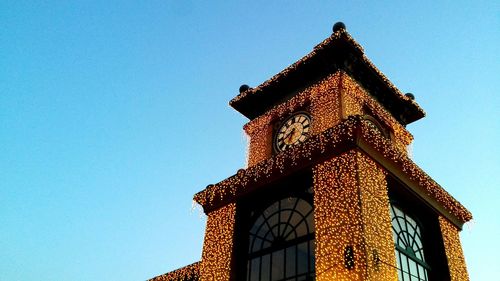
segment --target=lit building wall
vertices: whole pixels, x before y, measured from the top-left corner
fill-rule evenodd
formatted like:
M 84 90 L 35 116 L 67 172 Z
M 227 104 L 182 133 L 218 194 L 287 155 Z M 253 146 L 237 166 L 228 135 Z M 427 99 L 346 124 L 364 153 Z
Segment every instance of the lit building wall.
M 278 124 L 285 118 L 294 112 L 301 110 L 309 111 L 312 117 L 312 134 L 318 134 L 336 125 L 341 121 L 339 84 L 341 77 L 341 72 L 337 72 L 308 87 L 300 93 L 296 95 L 289 100 L 276 106 L 264 114 L 248 122 L 244 127 L 245 132 L 249 138 L 248 161 L 248 167 L 253 166 L 264 160 L 271 158 L 273 154 L 273 125 Z
M 394 145 L 402 152 L 406 154 L 407 152 L 407 146 L 410 145 L 413 140 L 413 136 L 378 102 L 362 87 L 352 78 L 348 75 L 342 72 L 340 87 L 341 87 L 342 99 L 341 107 L 342 109 L 342 116 L 345 118 L 351 115 L 363 115 L 368 114 L 373 116 L 380 120 L 381 123 L 390 129 Z
M 234 230 L 236 211 L 236 203 L 232 203 L 213 211 L 208 214 L 205 236 L 203 247 L 202 258 L 200 270 L 201 280 L 206 281 L 215 281 L 230 280 L 233 260 Z
M 436 268 L 445 268 L 447 260 L 452 280 L 469 280 L 459 238 L 459 230 L 456 226 L 468 221 L 473 217 L 470 213 L 408 158 L 407 148 L 414 138 L 398 120 L 406 124 L 422 118 L 426 113 L 409 97 L 405 97 L 363 54 L 354 60 L 340 56 L 335 61 L 335 54 L 343 54 L 329 51 L 354 49 L 356 57 L 364 51 L 342 27 L 315 48 L 311 53 L 256 88 L 242 92 L 230 102 L 233 107 L 251 119 L 243 128 L 248 137 L 248 156 L 246 169 L 241 169 L 234 175 L 196 194 L 195 201 L 204 207 L 208 217 L 201 262 L 161 276 L 159 280 L 175 280 L 180 276 L 208 281 L 217 280 L 236 280 L 236 266 L 243 267 L 234 249 L 235 242 L 236 202 L 242 197 L 304 169 L 313 169 L 316 280 L 379 280 L 388 281 L 397 280 L 395 249 L 392 231 L 388 189 L 389 184 L 393 200 L 392 175 L 408 185 L 397 187 L 413 189 L 417 194 L 414 201 L 427 201 L 448 218 L 439 217 L 439 226 L 434 216 L 432 238 L 442 238 L 444 249 L 437 253 L 441 259 Z M 308 136 L 309 140 L 276 154 L 272 143 L 275 131 L 291 114 L 307 111 L 311 118 L 311 129 Z M 311 63 L 322 69 L 320 74 L 313 71 L 317 81 L 313 82 L 309 76 L 297 76 L 297 69 L 311 67 Z M 331 74 L 332 69 L 339 61 L 343 62 L 344 68 Z M 278 95 L 270 98 L 258 95 Z M 352 73 L 359 81 L 351 77 L 347 72 Z M 282 83 L 284 87 L 270 87 Z M 341 41 L 348 45 L 336 45 Z M 332 64 L 325 68 L 327 60 Z M 295 88 L 299 92 L 289 92 Z
M 366 280 L 397 280 L 397 273 L 395 268 L 396 262 L 394 251 L 394 243 L 392 235 L 392 231 L 387 183 L 386 178 L 386 172 L 370 158 L 361 152 L 357 152 L 357 168 L 359 183 L 360 201 L 362 213 L 363 234 L 367 261 L 367 276 Z
M 316 239 L 316 280 L 397 280 L 397 275 L 395 270 L 394 243 L 392 239 L 388 197 L 384 171 L 361 152 L 352 150 L 314 167 L 314 192 Z
M 355 152 L 351 151 L 318 165 L 314 169 L 314 189 L 316 258 L 316 281 L 331 280 L 362 280 L 364 273 L 365 256 L 361 254 L 364 250 L 362 243 L 361 208 L 359 202 L 359 194 L 357 189 Z M 344 258 L 345 252 L 349 245 L 353 250 L 353 269 L 346 268 L 346 262 Z
M 440 226 L 443 237 L 445 252 L 452 281 L 468 281 L 469 279 L 467 270 L 465 260 L 462 249 L 459 236 L 459 229 L 457 228 L 445 218 L 440 216 L 439 221 Z
M 352 115 L 372 115 L 390 130 L 392 140 L 395 146 L 403 153 L 407 153 L 407 147 L 413 140 L 413 136 L 389 113 L 352 78 L 343 71 L 339 71 L 310 86 L 286 102 L 276 106 L 261 116 L 245 124 L 244 129 L 249 139 L 248 150 L 248 166 L 250 167 L 273 156 L 273 125 L 280 122 L 280 120 L 301 109 L 309 111 L 312 116 L 312 134 L 318 134 L 338 124 L 342 120 Z

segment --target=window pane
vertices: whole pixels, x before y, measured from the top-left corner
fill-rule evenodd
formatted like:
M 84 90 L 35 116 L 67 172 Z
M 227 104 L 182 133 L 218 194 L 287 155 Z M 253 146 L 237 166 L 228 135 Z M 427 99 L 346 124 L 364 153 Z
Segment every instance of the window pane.
M 393 237 L 397 246 L 396 249 L 396 255 L 398 266 L 403 271 L 398 273 L 398 279 L 411 281 L 416 280 L 427 280 L 427 271 L 423 265 L 425 265 L 424 255 L 420 229 L 417 221 L 406 214 L 400 209 L 391 204 L 392 227 Z
M 286 276 L 288 277 L 297 275 L 296 274 L 296 246 L 293 246 L 286 249 Z
M 273 252 L 272 255 L 272 280 L 276 280 L 284 278 L 284 269 L 285 271 L 284 264 L 284 250 L 278 250 L 280 251 Z
M 307 242 L 306 242 L 299 244 L 297 250 L 298 270 L 298 274 L 302 274 L 307 272 L 308 268 L 308 255 Z
M 261 238 L 256 237 L 253 242 L 253 245 L 249 245 L 252 247 L 251 252 L 254 252 L 262 248 L 262 242 L 263 242 Z
M 279 229 L 279 225 L 280 224 L 276 223 L 271 230 L 272 230 L 271 233 L 272 231 L 274 238 L 272 239 L 275 239 L 279 237 L 280 237 Z
M 283 223 L 289 222 L 288 221 L 293 212 L 291 211 L 293 210 L 284 210 L 280 212 L 281 220 L 282 224 Z
M 271 230 L 270 229 L 268 233 L 266 233 L 266 234 L 264 238 L 265 238 L 265 241 L 273 241 L 274 239 L 274 238 L 273 234 Z
M 276 214 L 274 215 L 268 219 L 268 223 L 271 225 L 272 229 L 272 233 L 274 237 L 278 237 L 279 236 L 278 229 L 278 218 L 280 217 Z
M 258 234 L 264 232 L 264 234 L 267 230 L 267 226 L 265 223 L 264 218 L 263 216 L 259 216 L 257 220 L 255 222 L 251 229 L 250 233 L 254 234 Z
M 281 236 L 282 236 L 290 231 L 291 229 L 292 228 L 288 227 L 289 219 L 291 217 L 292 213 L 292 211 L 282 211 L 280 214 L 280 219 L 282 224 L 281 227 L 280 232 Z
M 268 254 L 269 255 L 264 255 L 262 258 L 262 262 L 261 277 L 260 281 L 269 281 L 270 279 L 270 255 Z
M 304 221 L 298 225 L 296 229 L 297 235 L 299 237 L 304 236 L 308 234 L 307 226 L 305 221 Z
M 415 229 L 413 226 L 409 226 L 408 229 L 409 236 L 411 236 L 411 240 L 409 241 L 413 240 L 413 238 L 415 235 L 416 234 Z
M 304 216 L 312 209 L 311 205 L 306 202 L 307 201 L 301 200 L 297 203 L 296 210 Z
M 248 264 L 247 276 L 247 280 L 252 281 L 283 281 L 314 280 L 314 238 L 308 235 L 313 233 L 313 218 L 312 205 L 305 200 L 296 198 L 288 198 L 274 203 L 264 210 L 259 217 L 250 228 L 249 238 L 250 246 L 249 252 L 252 258 Z
M 250 279 L 248 280 L 255 281 L 259 280 L 259 266 L 260 258 L 256 258 L 251 261 L 251 269 L 249 275 L 250 273 Z
M 402 255 L 400 256 L 401 260 L 401 264 L 403 272 L 408 273 L 408 258 L 404 255 Z M 406 276 L 404 277 L 409 279 L 408 280 L 410 279 L 407 277 Z
M 409 260 L 409 271 L 412 277 L 411 278 L 412 281 L 418 281 L 418 277 L 417 266 L 415 262 L 411 260 Z
M 271 243 L 266 241 L 264 241 L 264 243 L 262 245 L 262 249 L 265 249 L 271 247 Z
M 301 222 L 302 218 L 302 217 L 298 212 L 294 212 L 291 218 L 290 223 L 293 227 L 295 227 Z
M 406 218 L 408 225 L 409 223 L 412 227 L 416 227 L 417 225 L 417 224 L 411 217 L 407 216 L 404 218 Z
M 398 222 L 402 229 L 402 231 L 406 231 L 405 232 L 407 231 L 407 227 L 406 222 L 403 217 L 399 217 L 398 220 Z
M 283 237 L 287 240 L 292 240 L 296 238 L 297 238 L 297 234 L 295 228 L 294 229 L 291 225 L 287 225 L 282 233 L 283 233 Z

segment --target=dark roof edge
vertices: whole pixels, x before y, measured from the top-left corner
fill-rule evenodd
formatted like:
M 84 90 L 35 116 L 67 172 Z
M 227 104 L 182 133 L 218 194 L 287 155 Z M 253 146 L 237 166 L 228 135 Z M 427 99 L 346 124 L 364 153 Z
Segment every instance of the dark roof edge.
M 360 65 L 364 66 L 374 76 L 391 92 L 392 99 L 396 99 L 403 106 L 413 112 L 401 112 L 401 114 L 405 114 L 409 117 L 399 116 L 395 116 L 404 126 L 425 116 L 425 112 L 415 101 L 410 98 L 405 96 L 365 55 L 362 46 L 356 42 L 348 32 L 344 29 L 340 29 L 314 47 L 311 52 L 261 84 L 255 88 L 249 88 L 238 95 L 229 102 L 229 105 L 242 114 L 250 119 L 257 117 L 254 113 L 250 113 L 245 107 L 245 103 L 250 100 L 260 98 L 268 98 L 271 93 L 267 92 L 268 90 L 293 73 L 297 72 L 297 69 L 307 65 L 311 61 L 320 55 L 324 55 L 325 51 L 339 43 L 347 43 L 351 52 L 355 53 L 357 57 L 361 59 Z

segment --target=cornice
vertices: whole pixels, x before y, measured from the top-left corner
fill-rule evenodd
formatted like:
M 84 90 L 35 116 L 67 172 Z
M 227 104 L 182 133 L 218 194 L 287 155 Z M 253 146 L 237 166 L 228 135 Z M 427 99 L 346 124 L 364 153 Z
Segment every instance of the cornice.
M 270 183 L 300 170 L 308 168 L 352 149 L 358 149 L 371 157 L 380 165 L 399 179 L 424 202 L 446 217 L 459 228 L 466 222 L 472 219 L 472 214 L 411 160 L 405 153 L 399 150 L 384 136 L 361 116 L 350 116 L 338 125 L 311 137 L 306 142 L 294 146 L 272 157 L 246 169 L 241 169 L 234 175 L 216 184 L 207 186 L 204 190 L 195 194 L 194 200 L 203 207 L 206 214 L 229 203 L 234 202 L 253 191 L 263 187 Z

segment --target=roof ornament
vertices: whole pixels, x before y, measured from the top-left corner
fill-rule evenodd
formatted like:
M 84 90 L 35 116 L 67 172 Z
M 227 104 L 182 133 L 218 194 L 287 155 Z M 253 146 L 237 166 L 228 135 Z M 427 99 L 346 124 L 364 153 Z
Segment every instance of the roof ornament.
M 244 84 L 240 86 L 239 89 L 239 93 L 242 93 L 248 90 L 249 89 L 251 88 L 247 85 L 245 84 Z
M 334 33 L 342 29 L 346 30 L 346 27 L 344 23 L 342 22 L 338 22 L 334 24 L 333 27 L 333 31 Z
M 415 100 L 415 96 L 411 93 L 406 93 L 405 96 L 412 100 Z

